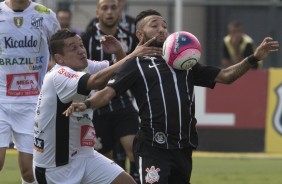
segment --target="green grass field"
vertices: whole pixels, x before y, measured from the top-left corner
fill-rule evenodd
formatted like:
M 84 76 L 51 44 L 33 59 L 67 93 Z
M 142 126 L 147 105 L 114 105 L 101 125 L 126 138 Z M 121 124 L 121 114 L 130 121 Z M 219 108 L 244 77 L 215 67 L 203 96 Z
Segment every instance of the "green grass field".
M 282 184 L 282 155 L 258 154 L 247 154 L 225 153 L 215 153 L 195 152 L 193 156 L 193 169 L 191 181 L 192 184 Z M 5 165 L 3 171 L 0 172 L 0 184 L 21 184 L 20 174 L 17 165 L 17 154 L 13 151 L 9 151 L 6 157 Z

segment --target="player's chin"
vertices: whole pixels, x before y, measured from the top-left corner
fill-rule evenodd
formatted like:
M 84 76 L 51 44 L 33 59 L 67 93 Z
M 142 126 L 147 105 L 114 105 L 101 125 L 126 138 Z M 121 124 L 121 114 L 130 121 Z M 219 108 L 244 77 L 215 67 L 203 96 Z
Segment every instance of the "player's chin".
M 83 66 L 84 64 L 86 68 L 88 64 L 87 59 L 88 58 L 84 58 L 80 60 Z
M 157 40 L 150 45 L 152 46 L 162 48 L 164 43 L 164 41 L 158 40 Z

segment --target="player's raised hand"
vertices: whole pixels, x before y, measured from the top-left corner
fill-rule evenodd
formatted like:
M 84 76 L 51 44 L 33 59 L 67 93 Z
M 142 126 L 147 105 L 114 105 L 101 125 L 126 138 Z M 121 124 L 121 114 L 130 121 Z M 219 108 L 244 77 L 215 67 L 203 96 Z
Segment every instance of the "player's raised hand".
M 114 36 L 110 35 L 105 35 L 101 38 L 100 42 L 103 48 L 103 51 L 109 54 L 115 54 L 119 52 L 123 52 L 122 46 L 120 42 L 120 41 L 117 40 Z
M 254 52 L 254 57 L 259 60 L 264 60 L 269 54 L 269 53 L 278 51 L 279 47 L 279 45 L 278 41 L 274 41 L 271 37 L 266 37 L 256 49 Z
M 126 56 L 126 54 L 123 49 L 121 44 L 114 36 L 110 35 L 104 35 L 100 41 L 101 45 L 102 45 L 103 49 L 104 52 L 110 54 L 115 54 L 117 60 L 120 60 Z
M 83 103 L 73 103 L 68 107 L 69 108 L 62 113 L 67 117 L 69 116 L 74 112 L 81 112 L 86 110 L 87 108 L 85 104 L 86 103 L 81 102 Z
M 146 42 L 144 42 L 144 38 L 143 37 L 141 38 L 139 43 L 135 49 L 130 55 L 132 55 L 132 57 L 141 56 L 161 56 L 162 54 L 162 48 L 156 47 L 150 47 L 150 44 L 155 41 L 156 37 L 151 38 L 151 39 Z

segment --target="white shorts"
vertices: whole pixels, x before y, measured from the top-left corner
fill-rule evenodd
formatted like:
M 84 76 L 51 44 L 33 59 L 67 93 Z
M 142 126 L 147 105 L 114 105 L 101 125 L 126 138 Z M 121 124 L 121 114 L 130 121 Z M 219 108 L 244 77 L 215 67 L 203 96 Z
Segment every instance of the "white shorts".
M 77 157 L 68 164 L 63 166 L 52 168 L 40 168 L 33 165 L 33 172 L 36 179 L 38 183 L 59 184 L 109 184 L 120 174 L 125 171 L 113 161 L 107 158 L 96 151 L 95 151 L 94 155 L 90 157 Z
M 11 135 L 15 146 L 20 152 L 28 153 L 33 154 L 34 121 L 36 107 L 36 103 L 24 104 L 18 104 L 0 104 L 0 147 L 9 147 L 11 140 Z

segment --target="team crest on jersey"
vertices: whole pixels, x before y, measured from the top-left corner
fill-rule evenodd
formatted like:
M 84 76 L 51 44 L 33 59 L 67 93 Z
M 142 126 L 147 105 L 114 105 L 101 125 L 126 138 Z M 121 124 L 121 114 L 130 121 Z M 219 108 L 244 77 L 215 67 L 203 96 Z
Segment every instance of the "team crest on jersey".
M 161 132 L 157 132 L 154 137 L 155 141 L 160 144 L 164 144 L 166 141 L 166 137 L 165 133 Z
M 275 110 L 274 116 L 273 120 L 274 128 L 281 136 L 282 134 L 282 84 L 280 84 L 276 89 L 277 99 L 278 97 L 277 104 Z
M 155 166 L 151 166 L 151 168 L 146 168 L 146 171 L 147 173 L 145 177 L 146 183 L 150 183 L 151 184 L 157 182 L 158 182 L 160 177 L 158 173 L 160 170 L 159 168 L 155 168 Z
M 43 23 L 43 17 L 32 17 L 31 20 L 31 24 L 32 28 L 36 28 L 37 29 L 41 27 L 42 27 Z
M 14 23 L 16 27 L 20 28 L 23 24 L 23 17 L 14 17 Z
M 34 149 L 39 152 L 43 153 L 44 151 L 44 140 L 40 139 L 36 137 L 35 136 L 34 143 Z

